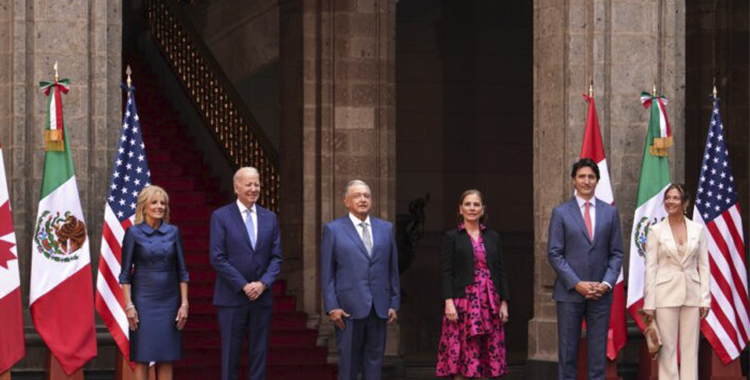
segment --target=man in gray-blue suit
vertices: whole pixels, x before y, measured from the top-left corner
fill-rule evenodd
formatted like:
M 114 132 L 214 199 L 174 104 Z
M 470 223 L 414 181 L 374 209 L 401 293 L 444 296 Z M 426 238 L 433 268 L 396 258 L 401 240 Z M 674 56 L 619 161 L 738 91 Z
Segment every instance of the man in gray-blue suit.
M 612 290 L 620 273 L 623 257 L 622 240 L 618 209 L 594 197 L 595 189 L 600 177 L 599 168 L 593 160 L 585 158 L 574 163 L 571 174 L 576 193 L 573 198 L 555 208 L 551 216 L 548 240 L 548 261 L 557 274 L 553 296 L 556 301 L 558 328 L 558 371 L 560 380 L 572 380 L 576 379 L 578 352 L 582 323 L 585 317 L 587 330 L 588 380 L 601 380 L 605 379 L 607 337 L 612 299 Z
M 396 244 L 392 223 L 368 216 L 372 203 L 371 191 L 368 185 L 358 180 L 352 180 L 346 187 L 344 202 L 349 211 L 347 215 L 324 225 L 321 247 L 321 286 L 325 310 L 336 327 L 336 338 L 339 355 L 339 380 L 356 380 L 361 366 L 363 380 L 380 380 L 388 324 L 395 322 L 400 303 L 400 287 Z

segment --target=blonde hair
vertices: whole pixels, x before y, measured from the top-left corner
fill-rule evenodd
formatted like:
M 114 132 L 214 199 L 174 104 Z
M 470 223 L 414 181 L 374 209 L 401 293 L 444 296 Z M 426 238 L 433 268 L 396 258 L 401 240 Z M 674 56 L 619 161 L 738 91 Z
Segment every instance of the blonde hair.
M 137 203 L 135 215 L 135 225 L 145 221 L 146 206 L 158 195 L 162 195 L 166 204 L 163 220 L 164 222 L 169 223 L 169 213 L 170 209 L 169 204 L 169 197 L 166 191 L 161 187 L 154 185 L 150 185 L 143 188 L 139 194 L 137 199 Z

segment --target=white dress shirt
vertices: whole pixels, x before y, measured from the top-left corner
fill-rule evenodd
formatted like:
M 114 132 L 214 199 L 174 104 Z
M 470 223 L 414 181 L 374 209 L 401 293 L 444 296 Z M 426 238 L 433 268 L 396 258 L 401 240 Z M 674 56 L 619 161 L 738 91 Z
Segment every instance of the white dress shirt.
M 367 224 L 367 229 L 369 230 L 372 241 L 374 247 L 374 237 L 372 227 L 369 216 L 369 214 L 364 221 L 361 220 L 353 214 L 349 212 L 349 216 L 357 231 L 364 245 L 363 234 L 363 227 L 359 224 L 363 222 Z
M 576 194 L 576 200 L 578 204 L 583 218 L 585 223 L 585 205 L 587 202 L 590 204 L 589 209 L 589 215 L 591 219 L 592 228 L 591 235 L 592 242 L 594 237 L 596 224 L 596 199 L 597 198 L 593 197 L 587 201 L 582 198 Z M 612 285 L 605 281 L 601 282 L 607 285 L 611 291 Z
M 255 236 L 255 242 L 257 245 L 258 231 L 258 227 L 257 212 L 255 204 L 254 204 L 248 209 L 244 204 L 237 200 L 237 205 L 242 217 L 244 223 L 247 218 L 248 212 L 250 212 L 253 223 L 254 230 Z
M 592 241 L 594 236 L 596 223 L 596 199 L 597 198 L 593 197 L 587 201 L 580 197 L 581 196 L 576 195 L 576 200 L 579 206 L 580 211 L 585 222 L 586 217 L 585 216 L 585 205 L 587 202 L 590 204 L 589 209 L 589 213 L 591 220 L 592 228 L 591 235 Z

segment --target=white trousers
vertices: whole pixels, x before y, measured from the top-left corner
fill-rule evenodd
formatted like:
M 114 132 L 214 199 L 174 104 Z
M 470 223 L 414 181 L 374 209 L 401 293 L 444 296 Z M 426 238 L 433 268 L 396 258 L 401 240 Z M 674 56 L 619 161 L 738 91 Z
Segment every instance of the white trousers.
M 659 375 L 659 380 L 698 380 L 698 352 L 700 332 L 700 316 L 699 307 L 680 307 L 656 308 L 656 319 L 660 336 L 662 341 L 662 347 L 658 355 Z M 680 362 L 678 367 L 677 349 L 679 343 Z

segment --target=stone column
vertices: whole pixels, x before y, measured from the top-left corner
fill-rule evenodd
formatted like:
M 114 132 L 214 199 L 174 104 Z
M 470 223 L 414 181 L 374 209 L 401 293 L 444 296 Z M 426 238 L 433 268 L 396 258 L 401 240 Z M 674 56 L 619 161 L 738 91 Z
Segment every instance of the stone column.
M 374 197 L 373 216 L 394 222 L 396 205 L 395 178 L 395 0 L 356 1 L 342 0 L 322 0 L 310 1 L 290 0 L 280 2 L 282 89 L 282 133 L 291 139 L 282 136 L 282 156 L 294 158 L 299 164 L 290 164 L 286 171 L 291 177 L 284 176 L 285 186 L 295 186 L 299 191 L 289 190 L 289 198 L 294 204 L 294 212 L 302 218 L 302 223 L 294 228 L 302 254 L 301 283 L 303 290 L 302 308 L 311 316 L 322 316 L 318 274 L 318 251 L 322 225 L 346 213 L 342 193 L 347 182 L 353 179 L 361 179 L 370 185 Z M 389 337 L 388 353 L 395 353 L 398 342 L 397 334 Z M 333 333 L 327 320 L 321 326 L 324 335 Z
M 555 275 L 547 260 L 547 231 L 551 209 L 573 195 L 569 169 L 579 157 L 586 119 L 586 104 L 581 96 L 593 82 L 599 117 L 616 203 L 620 210 L 626 251 L 631 228 L 641 160 L 649 115 L 639 102 L 640 91 L 650 91 L 654 84 L 668 99 L 667 112 L 674 130 L 675 146 L 669 150 L 673 180 L 684 179 L 684 126 L 685 36 L 685 6 L 682 0 L 637 1 L 627 0 L 613 2 L 602 0 L 535 0 L 534 7 L 534 192 L 535 244 L 534 317 L 529 323 L 529 360 L 541 370 L 554 370 L 557 359 L 557 329 L 555 305 L 551 298 Z
M 21 276 L 28 350 L 27 356 L 16 368 L 43 369 L 46 349 L 34 331 L 28 310 L 28 295 L 32 236 L 40 191 L 44 156 L 43 143 L 43 129 L 46 112 L 46 98 L 39 90 L 38 81 L 54 79 L 53 63 L 59 61 L 60 76 L 71 80 L 71 91 L 63 97 L 65 123 L 68 130 L 87 231 L 91 240 L 92 272 L 98 264 L 103 212 L 110 166 L 116 146 L 121 117 L 121 33 L 122 27 L 121 0 L 73 0 L 62 2 L 34 0 L 18 0 L 4 3 L 0 10 L 0 126 L 0 131 L 13 211 Z M 109 356 L 104 351 L 92 367 L 104 368 L 113 366 L 113 356 L 109 354 L 110 362 L 103 362 Z M 98 330 L 107 331 L 102 324 Z

